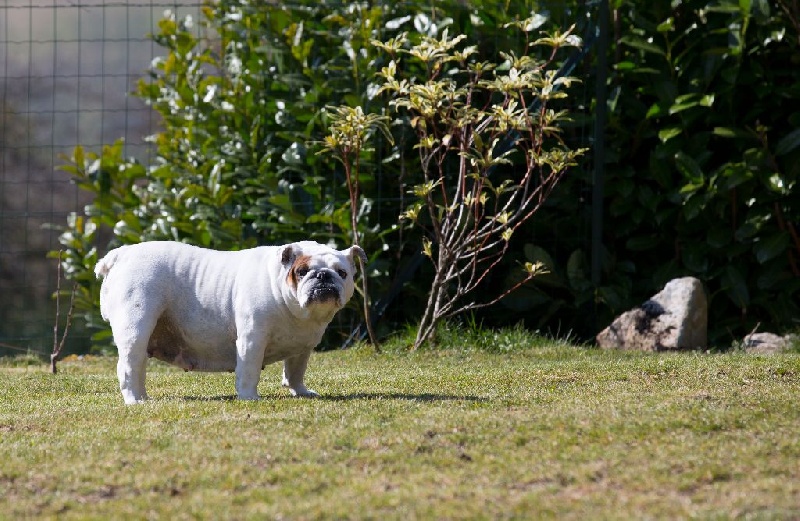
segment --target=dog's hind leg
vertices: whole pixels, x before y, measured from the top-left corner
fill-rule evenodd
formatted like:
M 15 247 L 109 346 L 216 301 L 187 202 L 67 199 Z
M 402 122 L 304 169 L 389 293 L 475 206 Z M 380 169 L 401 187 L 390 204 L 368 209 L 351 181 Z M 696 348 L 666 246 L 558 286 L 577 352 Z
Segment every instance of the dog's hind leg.
M 114 339 L 118 349 L 119 355 L 117 370 L 120 388 L 125 404 L 132 404 L 141 403 L 148 398 L 145 386 L 146 365 L 148 356 L 147 349 L 149 338 L 155 326 L 155 321 L 140 316 L 137 321 L 135 317 L 127 316 L 124 324 L 111 324 L 114 332 Z
M 304 383 L 304 377 L 311 352 L 311 348 L 309 350 L 300 354 L 285 359 L 283 372 L 282 385 L 288 388 L 293 396 L 302 397 L 315 397 L 320 396 L 315 391 L 307 388 Z
M 145 387 L 145 380 L 147 356 L 145 349 L 138 349 L 134 347 L 133 349 L 120 350 L 119 360 L 117 366 L 117 373 L 120 385 L 120 388 L 125 404 L 132 404 L 141 403 L 148 399 Z

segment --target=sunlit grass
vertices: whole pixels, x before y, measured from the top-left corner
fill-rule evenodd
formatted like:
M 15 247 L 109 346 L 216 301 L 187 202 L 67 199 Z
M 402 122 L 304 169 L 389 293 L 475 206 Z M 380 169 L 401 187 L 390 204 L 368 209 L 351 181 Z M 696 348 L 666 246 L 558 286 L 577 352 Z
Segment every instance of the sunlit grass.
M 485 340 L 516 338 L 518 349 L 499 353 L 469 344 L 476 340 L 467 334 L 439 340 L 438 349 L 411 353 L 401 349 L 402 339 L 378 356 L 368 347 L 313 355 L 307 383 L 325 396 L 321 400 L 291 399 L 280 386 L 280 365 L 267 366 L 259 389 L 264 399 L 256 403 L 233 400 L 233 374 L 184 373 L 159 363 L 149 364 L 148 389 L 153 400 L 141 406 L 124 406 L 117 388 L 112 357 L 62 361 L 59 375 L 47 374 L 45 365 L 0 363 L 0 517 L 267 518 L 311 519 L 350 518 L 432 519 L 437 518 L 795 518 L 800 516 L 800 411 L 800 354 L 778 356 L 608 353 L 510 331 L 486 334 Z

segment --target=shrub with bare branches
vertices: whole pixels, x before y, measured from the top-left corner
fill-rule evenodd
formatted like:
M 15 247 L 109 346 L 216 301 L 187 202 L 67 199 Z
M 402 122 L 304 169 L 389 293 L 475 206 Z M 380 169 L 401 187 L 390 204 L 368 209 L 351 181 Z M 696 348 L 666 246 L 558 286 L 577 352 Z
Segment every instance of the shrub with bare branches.
M 476 47 L 463 45 L 466 35 L 450 38 L 445 29 L 440 38 L 428 37 L 413 45 L 404 34 L 385 42 L 372 42 L 390 55 L 391 61 L 380 71 L 381 91 L 391 96 L 390 106 L 410 122 L 418 138 L 417 151 L 425 180 L 411 190 L 416 200 L 401 216 L 426 230 L 422 248 L 433 264 L 434 276 L 415 342 L 415 348 L 430 339 L 441 320 L 494 303 L 546 269 L 539 263 L 526 263 L 521 281 L 497 295 L 480 301 L 472 297 L 479 286 L 502 261 L 514 232 L 538 211 L 559 180 L 584 150 L 570 150 L 560 135 L 559 125 L 567 119 L 567 112 L 551 109 L 550 101 L 568 96 L 563 89 L 575 79 L 557 75 L 554 62 L 558 48 L 582 45 L 571 29 L 526 42 L 526 48 L 542 46 L 553 48 L 548 59 L 538 60 L 531 56 L 500 52 L 504 62 L 497 64 L 475 59 Z M 507 25 L 523 31 L 526 37 L 541 26 L 545 18 L 535 15 L 529 19 Z M 415 65 L 424 72 L 419 79 L 400 78 L 399 70 L 408 70 Z M 500 175 L 499 165 L 510 165 Z M 401 60 L 414 61 L 401 66 Z

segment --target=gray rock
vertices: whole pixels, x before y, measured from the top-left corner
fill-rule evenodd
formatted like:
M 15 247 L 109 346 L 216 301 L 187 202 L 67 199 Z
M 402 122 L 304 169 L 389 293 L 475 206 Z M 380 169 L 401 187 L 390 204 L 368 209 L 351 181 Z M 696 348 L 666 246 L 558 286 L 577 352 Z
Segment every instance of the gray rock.
M 794 338 L 789 335 L 783 337 L 772 333 L 765 332 L 761 333 L 752 333 L 746 336 L 743 341 L 745 351 L 749 353 L 764 354 L 772 354 L 786 351 L 790 348 Z
M 707 299 L 701 282 L 692 276 L 671 280 L 662 290 L 640 306 L 624 313 L 615 319 L 609 327 L 599 333 L 596 338 L 600 348 L 651 351 L 702 349 L 707 348 Z

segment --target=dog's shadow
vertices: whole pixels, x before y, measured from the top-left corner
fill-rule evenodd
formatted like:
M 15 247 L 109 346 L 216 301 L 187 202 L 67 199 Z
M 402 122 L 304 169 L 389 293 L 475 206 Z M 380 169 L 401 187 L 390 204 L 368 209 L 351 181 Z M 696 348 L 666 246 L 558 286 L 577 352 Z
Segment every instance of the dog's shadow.
M 484 402 L 488 399 L 481 397 L 468 395 L 464 396 L 443 394 L 429 393 L 413 394 L 415 393 L 354 393 L 342 395 L 330 395 L 320 396 L 318 399 L 325 401 L 376 400 L 400 400 L 424 402 L 439 402 L 450 401 L 473 402 Z
M 468 395 L 463 396 L 431 393 L 350 393 L 352 394 L 332 395 L 325 395 L 310 399 L 308 401 L 344 401 L 367 400 L 400 400 L 422 402 L 445 402 L 450 401 L 479 403 L 488 401 L 488 399 L 483 397 Z M 187 401 L 233 401 L 237 400 L 237 395 L 218 395 L 216 396 L 184 396 L 183 399 Z M 269 395 L 262 397 L 262 400 L 281 399 L 299 399 L 286 394 L 277 396 Z
M 187 401 L 235 401 L 238 397 L 235 395 L 218 395 L 216 396 L 184 396 L 179 398 L 175 397 L 174 399 L 178 400 L 181 399 Z

